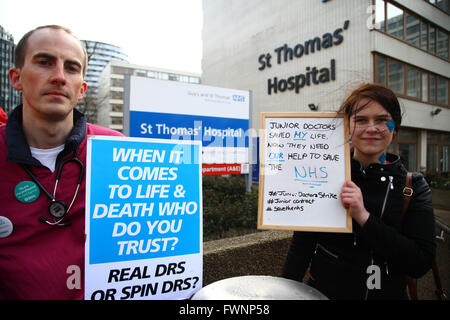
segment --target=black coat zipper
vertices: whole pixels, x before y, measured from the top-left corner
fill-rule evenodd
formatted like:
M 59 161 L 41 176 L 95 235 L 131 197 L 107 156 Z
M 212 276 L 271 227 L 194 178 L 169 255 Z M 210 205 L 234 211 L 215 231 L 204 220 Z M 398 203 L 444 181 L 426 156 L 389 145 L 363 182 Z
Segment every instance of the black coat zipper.
M 380 216 L 380 220 L 382 220 L 384 214 L 387 201 L 390 190 L 393 190 L 393 176 L 389 176 L 389 180 L 385 195 L 382 207 Z M 374 264 L 373 251 L 372 249 L 371 252 L 371 264 L 369 265 L 373 265 Z M 369 291 L 368 286 L 366 289 L 365 300 L 369 299 L 368 298 Z M 388 265 L 386 260 L 385 264 L 386 270 L 387 275 L 388 273 Z

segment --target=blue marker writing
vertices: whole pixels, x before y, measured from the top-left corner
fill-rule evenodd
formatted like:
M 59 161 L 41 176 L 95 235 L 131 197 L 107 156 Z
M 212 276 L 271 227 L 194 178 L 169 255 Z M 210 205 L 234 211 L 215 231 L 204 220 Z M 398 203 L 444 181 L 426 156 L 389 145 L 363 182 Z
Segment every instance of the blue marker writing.
M 302 140 L 302 141 L 306 140 L 305 138 L 307 134 L 307 132 L 297 131 L 295 131 L 294 136 L 294 140 Z
M 386 155 L 384 152 L 379 158 L 378 160 L 383 164 L 387 163 L 386 162 Z

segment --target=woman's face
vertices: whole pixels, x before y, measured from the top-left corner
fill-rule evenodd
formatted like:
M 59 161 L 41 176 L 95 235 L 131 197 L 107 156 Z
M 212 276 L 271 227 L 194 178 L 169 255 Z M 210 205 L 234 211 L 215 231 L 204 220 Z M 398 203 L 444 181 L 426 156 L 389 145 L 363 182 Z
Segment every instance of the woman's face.
M 389 145 L 392 141 L 394 125 L 390 114 L 381 104 L 376 101 L 365 98 L 359 101 L 353 108 L 360 111 L 350 117 L 350 129 L 351 137 L 354 148 L 354 157 L 361 160 L 366 160 L 371 162 L 375 162 L 379 159 L 381 155 L 385 153 Z M 363 106 L 362 110 L 358 110 Z

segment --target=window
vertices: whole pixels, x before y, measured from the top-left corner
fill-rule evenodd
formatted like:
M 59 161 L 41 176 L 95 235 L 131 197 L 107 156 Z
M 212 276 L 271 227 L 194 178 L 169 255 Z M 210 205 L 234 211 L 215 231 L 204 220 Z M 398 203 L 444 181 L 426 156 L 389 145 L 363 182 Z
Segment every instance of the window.
M 404 90 L 404 82 L 403 77 L 404 73 L 403 68 L 403 64 L 400 63 L 392 60 L 389 60 L 388 67 L 389 76 L 388 77 L 388 85 L 391 90 L 397 93 L 403 94 Z
M 442 166 L 441 171 L 443 172 L 447 172 L 449 171 L 449 167 L 450 161 L 449 163 L 450 150 L 450 146 L 448 145 L 444 145 L 446 146 L 442 146 L 441 154 L 442 156 Z
M 429 29 L 429 51 L 434 54 L 435 52 L 436 47 L 435 44 L 435 40 L 436 34 L 435 30 L 437 30 L 432 26 L 430 26 Z
M 114 87 L 119 87 L 123 88 L 123 84 L 124 80 L 120 79 L 111 79 L 111 86 Z
M 406 13 L 406 41 L 416 46 L 419 46 L 420 26 L 420 20 L 413 15 Z
M 442 10 L 448 14 L 450 14 L 449 1 L 450 0 L 426 0 L 426 1 Z
M 439 27 L 410 11 L 402 8 L 396 4 L 391 3 L 391 0 L 375 0 L 375 17 L 376 29 L 389 34 L 416 47 L 442 58 L 448 60 L 450 55 L 449 52 L 449 41 L 450 33 L 446 30 Z M 439 0 L 435 3 L 446 3 L 441 6 L 448 9 L 448 3 L 450 0 Z
M 417 134 L 416 130 L 406 129 L 401 129 L 399 131 L 398 138 L 400 143 L 403 140 L 407 140 L 411 142 L 416 142 L 417 138 Z
M 399 151 L 399 155 L 403 163 L 408 171 L 416 171 L 416 144 L 403 143 L 399 143 L 398 146 Z
M 380 30 L 381 31 L 385 32 L 385 2 L 382 0 L 376 0 L 375 9 L 375 22 L 376 28 Z
M 132 75 L 133 74 L 133 70 L 128 68 L 116 66 L 113 66 L 111 72 L 113 74 L 119 74 L 124 75 L 128 74 Z
M 449 106 L 449 79 L 417 68 L 405 63 L 380 54 L 374 54 L 375 66 L 375 75 L 374 82 L 379 83 L 388 87 L 396 93 L 402 95 L 433 104 Z
M 437 2 L 437 6 L 441 9 L 449 14 L 450 14 L 450 9 L 449 0 L 438 0 Z
M 122 105 L 118 104 L 112 104 L 111 107 L 111 111 L 114 112 L 120 112 L 124 111 L 122 109 Z
M 439 150 L 438 152 L 439 134 L 437 133 L 428 131 L 427 134 L 427 172 L 432 173 L 437 173 L 439 170 Z
M 428 24 L 424 22 L 422 22 L 421 25 L 421 49 L 426 50 L 428 50 Z
M 200 83 L 200 79 L 195 77 L 189 77 L 189 82 L 191 83 L 195 83 L 199 84 Z
M 448 105 L 448 80 L 441 77 L 437 77 L 437 103 L 439 104 Z
M 377 81 L 375 81 L 381 84 L 386 85 L 386 58 L 383 56 L 377 55 Z
M 430 103 L 435 104 L 436 102 L 436 77 L 434 75 L 430 75 Z
M 420 96 L 420 72 L 418 69 L 411 67 L 407 66 L 407 95 L 411 97 L 418 98 L 419 100 Z
M 403 163 L 408 171 L 417 171 L 417 131 L 413 130 L 404 129 L 400 129 L 398 136 L 398 153 Z
M 136 76 L 145 77 L 147 76 L 147 71 L 143 70 L 136 69 L 135 72 L 135 74 Z
M 438 171 L 439 164 L 438 155 L 438 148 L 437 144 L 428 144 L 427 147 L 427 172 L 433 173 L 437 173 Z
M 111 91 L 111 98 L 114 99 L 123 100 L 123 92 Z
M 446 133 L 434 132 L 427 131 L 427 172 L 431 174 L 440 174 L 444 173 L 448 174 L 450 165 L 450 134 Z
M 121 117 L 111 117 L 111 124 L 116 125 L 122 125 L 123 123 L 123 118 Z
M 437 35 L 437 55 L 444 58 L 448 59 L 449 58 L 448 51 L 449 39 L 449 35 L 441 30 L 439 29 L 438 28 Z
M 403 10 L 397 7 L 390 3 L 387 3 L 387 10 L 386 14 L 387 18 L 387 32 L 392 35 L 398 38 L 403 39 Z
M 424 72 L 422 72 L 422 101 L 428 102 L 428 73 Z

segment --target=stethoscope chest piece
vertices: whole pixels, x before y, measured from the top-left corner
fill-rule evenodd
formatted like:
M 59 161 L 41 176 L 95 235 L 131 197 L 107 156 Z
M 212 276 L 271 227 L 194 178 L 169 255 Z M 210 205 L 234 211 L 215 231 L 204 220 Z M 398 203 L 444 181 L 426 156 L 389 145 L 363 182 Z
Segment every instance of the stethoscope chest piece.
M 27 166 L 28 165 L 22 165 L 25 170 L 37 185 L 45 194 L 51 201 L 48 207 L 48 211 L 50 215 L 54 218 L 55 222 L 50 222 L 44 216 L 39 217 L 39 221 L 50 225 L 67 226 L 71 225 L 71 221 L 62 222 L 62 221 L 71 208 L 74 203 L 84 176 L 84 166 L 82 162 L 76 157 L 76 151 L 74 151 L 74 157 L 61 161 L 58 168 L 53 194 L 53 195 L 48 192 L 45 187 L 41 184 L 37 178 Z M 79 166 L 80 170 L 75 192 L 74 193 L 71 203 L 68 206 L 64 201 L 56 200 L 56 193 L 62 170 L 64 166 L 67 162 L 74 162 Z
M 51 216 L 56 219 L 60 219 L 63 217 L 64 217 L 68 210 L 68 207 L 66 203 L 62 201 L 58 200 L 54 200 L 56 201 L 52 201 L 48 207 L 48 210 Z

